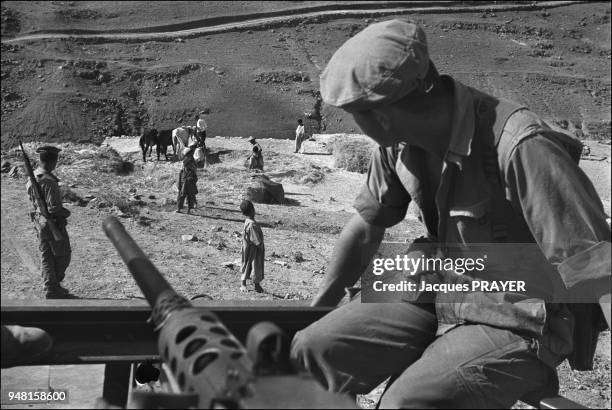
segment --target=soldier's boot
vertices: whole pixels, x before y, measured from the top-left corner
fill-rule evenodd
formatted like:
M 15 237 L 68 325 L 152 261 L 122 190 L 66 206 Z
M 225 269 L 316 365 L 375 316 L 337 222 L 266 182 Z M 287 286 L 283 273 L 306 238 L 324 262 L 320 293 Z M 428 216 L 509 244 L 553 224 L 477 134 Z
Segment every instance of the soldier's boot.
M 1 367 L 4 368 L 33 362 L 46 356 L 51 350 L 53 342 L 50 336 L 42 329 L 30 327 L 12 326 L 2 326 L 1 351 Z
M 264 291 L 264 290 L 259 283 L 255 283 L 257 284 L 254 284 L 254 288 L 257 293 L 263 293 Z

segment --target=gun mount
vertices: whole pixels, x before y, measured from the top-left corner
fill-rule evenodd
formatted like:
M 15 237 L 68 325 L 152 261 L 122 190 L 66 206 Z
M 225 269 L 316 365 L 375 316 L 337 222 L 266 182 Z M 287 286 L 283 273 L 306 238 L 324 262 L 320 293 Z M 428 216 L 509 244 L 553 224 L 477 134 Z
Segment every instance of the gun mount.
M 354 402 L 347 397 L 333 394 L 326 391 L 309 376 L 298 372 L 290 363 L 286 338 L 283 332 L 271 322 L 259 322 L 248 331 L 246 349 L 211 310 L 194 307 L 184 298 L 177 294 L 139 247 L 116 218 L 110 216 L 103 222 L 103 229 L 119 253 L 153 310 L 150 320 L 159 333 L 158 342 L 159 355 L 164 364 L 161 369 L 165 375 L 167 394 L 136 393 L 128 403 L 137 408 L 160 407 L 191 406 L 201 408 L 293 408 L 298 407 L 355 408 Z

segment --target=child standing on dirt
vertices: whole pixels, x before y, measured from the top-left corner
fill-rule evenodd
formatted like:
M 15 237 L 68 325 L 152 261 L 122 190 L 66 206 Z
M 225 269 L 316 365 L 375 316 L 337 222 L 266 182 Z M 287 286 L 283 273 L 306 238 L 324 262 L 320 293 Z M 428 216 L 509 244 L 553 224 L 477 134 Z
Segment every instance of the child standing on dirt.
M 247 200 L 243 200 L 240 206 L 241 212 L 246 216 L 243 234 L 241 280 L 241 284 L 240 288 L 241 292 L 247 292 L 246 283 L 247 279 L 250 279 L 253 273 L 253 282 L 255 291 L 259 293 L 264 292 L 260 284 L 264 277 L 264 263 L 265 249 L 262 229 L 255 220 L 255 210 L 251 201 Z
M 185 199 L 187 199 L 188 207 L 187 213 L 190 214 L 191 210 L 195 208 L 197 203 L 196 199 L 197 189 L 197 167 L 193 155 L 196 144 L 195 143 L 184 149 L 182 153 L 184 157 L 182 167 L 179 174 L 178 187 L 179 192 L 177 202 L 178 206 L 177 213 L 180 213 L 183 207 Z
M 298 153 L 303 154 L 304 152 L 303 144 L 305 137 L 305 127 L 304 127 L 302 119 L 297 119 L 298 125 L 296 129 L 295 149 L 295 153 Z
M 263 171 L 263 165 L 264 167 L 262 150 L 261 146 L 257 143 L 256 139 L 251 136 L 248 139 L 252 146 L 252 151 L 251 155 L 247 158 L 247 164 L 248 168 L 256 170 Z

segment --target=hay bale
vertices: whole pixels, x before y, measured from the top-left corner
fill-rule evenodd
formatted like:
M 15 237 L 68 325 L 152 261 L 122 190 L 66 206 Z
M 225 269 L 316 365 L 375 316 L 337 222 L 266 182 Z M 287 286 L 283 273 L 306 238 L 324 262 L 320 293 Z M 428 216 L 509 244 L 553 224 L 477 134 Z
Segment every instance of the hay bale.
M 372 140 L 366 137 L 354 136 L 338 136 L 333 139 L 332 148 L 332 152 L 334 159 L 334 166 L 352 172 L 366 173 L 369 167 L 372 151 L 378 146 Z

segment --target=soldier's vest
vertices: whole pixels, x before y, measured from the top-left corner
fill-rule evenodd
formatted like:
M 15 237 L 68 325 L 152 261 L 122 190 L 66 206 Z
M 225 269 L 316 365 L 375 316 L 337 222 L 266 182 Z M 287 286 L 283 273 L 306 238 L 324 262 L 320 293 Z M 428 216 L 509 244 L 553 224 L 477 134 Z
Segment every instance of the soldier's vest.
M 32 192 L 31 182 L 28 180 L 26 184 L 26 190 L 27 192 L 35 212 L 39 213 L 40 211 L 34 195 Z M 48 173 L 35 173 L 35 176 L 39 185 L 43 180 L 48 180 L 57 183 L 57 179 L 54 178 L 54 176 Z
M 554 130 L 526 107 L 510 101 L 493 97 L 474 90 L 476 103 L 477 128 L 475 144 L 479 145 L 482 151 L 483 165 L 484 172 L 488 180 L 494 181 L 493 188 L 503 189 L 499 171 L 501 166 L 505 166 L 508 162 L 516 147 L 523 141 L 537 134 L 544 136 L 564 148 L 577 165 L 579 161 L 583 146 L 580 141 L 563 133 Z M 516 221 L 515 214 L 512 210 L 511 203 L 502 199 L 509 196 L 504 192 L 495 192 L 499 195 L 492 195 L 494 202 L 491 215 L 494 240 L 500 243 L 510 237 L 523 239 L 524 233 L 529 229 L 520 221 Z
M 523 141 L 537 134 L 541 135 L 563 148 L 578 165 L 583 147 L 581 142 L 561 132 L 555 130 L 523 106 L 506 100 L 496 98 L 473 90 L 475 95 L 477 123 L 476 142 L 481 147 L 484 173 L 490 182 L 489 186 L 496 190 L 492 196 L 493 202 L 490 208 L 490 221 L 494 242 L 515 241 L 534 241 L 523 218 L 518 218 L 507 198 L 500 176 L 500 166 L 507 164 L 516 147 Z M 599 332 L 607 327 L 599 306 L 595 304 L 586 304 L 565 304 L 575 316 L 575 324 L 573 342 L 574 348 L 568 359 L 572 368 L 579 370 L 591 370 Z

